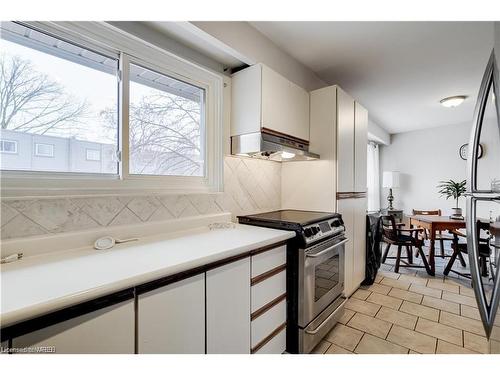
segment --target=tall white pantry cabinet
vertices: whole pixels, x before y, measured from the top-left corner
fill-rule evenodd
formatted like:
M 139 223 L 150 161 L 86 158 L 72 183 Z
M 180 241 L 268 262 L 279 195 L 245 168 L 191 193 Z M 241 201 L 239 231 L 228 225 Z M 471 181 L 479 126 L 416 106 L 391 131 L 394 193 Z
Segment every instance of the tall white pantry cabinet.
M 366 184 L 367 131 L 368 111 L 338 86 L 330 86 L 310 92 L 310 151 L 320 154 L 321 160 L 304 162 L 282 163 L 282 208 L 338 212 L 342 214 L 346 227 L 346 234 L 349 240 L 346 245 L 345 260 L 345 295 L 350 296 L 365 278 L 366 248 Z

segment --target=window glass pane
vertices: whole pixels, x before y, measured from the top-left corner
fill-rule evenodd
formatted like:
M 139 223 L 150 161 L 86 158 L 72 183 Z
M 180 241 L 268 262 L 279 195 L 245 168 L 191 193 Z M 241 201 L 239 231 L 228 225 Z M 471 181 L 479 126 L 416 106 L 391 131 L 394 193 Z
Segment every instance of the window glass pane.
M 87 160 L 92 161 L 100 161 L 101 159 L 100 150 L 88 149 L 86 151 L 86 156 Z
M 6 140 L 0 140 L 0 152 L 5 153 L 17 153 L 17 143 L 16 141 Z
M 0 107 L 1 139 L 15 140 L 18 146 L 16 154 L 2 155 L 1 169 L 63 172 L 108 173 L 116 174 L 118 170 L 118 163 L 115 157 L 118 143 L 118 124 L 117 120 L 118 86 L 116 75 L 119 60 L 115 57 L 109 57 L 11 22 L 2 22 L 1 26 L 0 53 L 0 68 L 3 73 L 0 77 L 0 93 L 3 101 Z M 102 163 L 88 162 L 86 152 L 87 148 L 107 151 L 102 153 L 104 159 Z
M 130 174 L 190 176 L 203 176 L 205 152 L 204 147 L 204 90 L 200 88 L 131 63 L 130 70 L 130 115 L 129 119 L 130 137 Z

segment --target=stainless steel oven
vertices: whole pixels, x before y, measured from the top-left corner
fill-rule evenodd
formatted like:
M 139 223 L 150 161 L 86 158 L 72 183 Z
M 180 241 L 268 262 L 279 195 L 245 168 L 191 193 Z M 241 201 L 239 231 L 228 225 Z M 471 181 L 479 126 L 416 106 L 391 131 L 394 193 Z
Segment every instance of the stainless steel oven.
M 329 239 L 318 244 L 299 250 L 299 325 L 302 347 L 299 352 L 308 353 L 335 324 L 342 313 L 345 300 L 342 296 L 344 291 L 344 252 L 345 244 L 348 240 L 342 236 Z
M 280 210 L 270 212 L 238 217 L 240 223 L 277 229 L 292 230 L 296 232 L 296 237 L 287 244 L 287 328 L 286 336 L 288 353 L 309 353 L 333 327 L 343 313 L 345 300 L 343 296 L 344 290 L 344 273 L 345 229 L 344 223 L 340 214 L 336 213 L 293 210 Z

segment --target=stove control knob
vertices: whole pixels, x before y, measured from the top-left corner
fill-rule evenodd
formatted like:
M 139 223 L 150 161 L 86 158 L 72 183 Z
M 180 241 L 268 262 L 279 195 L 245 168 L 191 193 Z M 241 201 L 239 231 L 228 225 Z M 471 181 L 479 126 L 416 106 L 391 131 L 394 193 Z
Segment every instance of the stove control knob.
M 310 237 L 313 234 L 311 228 L 305 228 L 304 232 L 306 237 Z
M 332 221 L 331 226 L 334 227 L 339 227 L 341 225 L 339 220 L 337 219 L 336 219 Z
M 311 227 L 312 232 L 314 235 L 318 233 L 319 232 L 319 228 L 317 227 Z

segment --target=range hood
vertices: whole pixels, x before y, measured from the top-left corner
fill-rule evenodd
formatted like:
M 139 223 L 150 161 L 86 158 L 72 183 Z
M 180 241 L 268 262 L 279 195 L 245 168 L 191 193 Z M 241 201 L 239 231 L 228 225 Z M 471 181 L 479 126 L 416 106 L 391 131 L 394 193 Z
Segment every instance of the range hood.
M 234 155 L 251 157 L 269 160 L 286 162 L 295 161 L 317 160 L 321 157 L 319 155 L 308 151 L 309 146 L 307 142 L 278 133 L 274 133 L 266 132 L 264 128 L 261 132 L 250 133 L 231 137 L 231 153 Z

